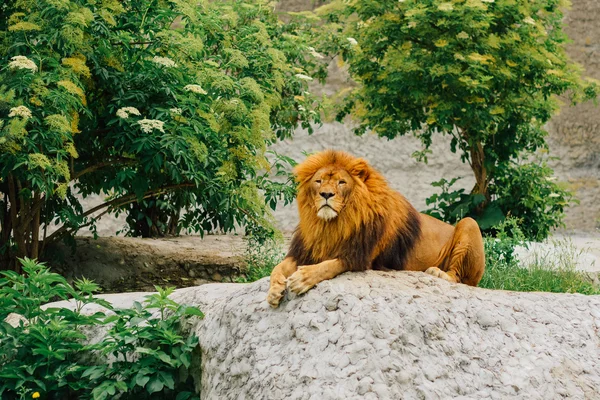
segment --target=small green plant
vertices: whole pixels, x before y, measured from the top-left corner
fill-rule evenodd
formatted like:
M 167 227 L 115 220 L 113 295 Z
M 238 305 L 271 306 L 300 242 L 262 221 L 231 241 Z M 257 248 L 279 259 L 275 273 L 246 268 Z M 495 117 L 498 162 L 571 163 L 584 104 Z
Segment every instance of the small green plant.
M 571 242 L 565 241 L 552 243 L 556 249 L 552 251 L 536 250 L 532 252 L 533 256 L 524 264 L 520 262 L 516 255 L 516 246 L 522 246 L 526 247 L 525 236 L 520 227 L 520 220 L 513 218 L 508 218 L 499 225 L 496 237 L 486 237 L 484 241 L 486 257 L 486 269 L 479 286 L 483 288 L 518 291 L 540 291 L 562 293 L 600 294 L 600 290 L 585 274 L 576 270 L 575 265 L 581 254 L 581 250 L 577 250 Z
M 465 193 L 465 189 L 451 190 L 453 185 L 461 178 L 454 178 L 449 181 L 444 178 L 430 185 L 440 188 L 441 193 L 435 193 L 426 199 L 426 204 L 431 207 L 423 212 L 427 214 L 451 224 L 455 224 L 461 219 L 468 216 L 475 218 L 482 230 L 487 230 L 504 220 L 504 216 L 498 208 L 497 204 L 493 202 L 488 205 L 481 215 L 477 215 L 477 208 L 485 202 L 485 197 L 481 194 L 469 194 Z
M 132 309 L 113 309 L 110 303 L 92 296 L 100 287 L 87 280 L 76 281 L 74 289 L 62 276 L 50 272 L 43 264 L 27 259 L 22 259 L 23 276 L 11 271 L 2 272 L 4 277 L 0 280 L 0 398 L 8 400 L 30 398 L 55 399 L 89 399 L 100 400 L 109 398 L 132 399 L 187 399 L 193 396 L 193 383 L 188 373 L 192 350 L 197 347 L 198 339 L 195 335 L 184 334 L 186 317 L 203 315 L 197 308 L 178 304 L 168 298 L 174 289 L 157 287 L 158 294 L 149 295 L 143 304 L 136 302 Z M 104 327 L 109 327 L 106 336 L 101 342 L 88 345 L 85 331 Z M 43 308 L 42 304 L 59 299 L 74 299 L 75 305 L 73 310 L 62 308 Z M 101 311 L 88 316 L 81 313 L 83 306 L 92 303 L 100 304 L 113 312 L 108 316 Z
M 272 270 L 284 257 L 281 246 L 282 239 L 273 239 L 261 240 L 255 237 L 248 237 L 247 242 L 245 260 L 247 267 L 242 276 L 236 282 L 244 283 L 253 282 L 264 277 L 270 276 Z
M 519 261 L 515 254 L 516 246 L 520 246 L 527 247 L 526 239 L 520 227 L 520 220 L 513 217 L 508 217 L 497 226 L 497 231 L 495 237 L 485 236 L 484 241 L 486 260 L 486 269 L 498 265 L 505 267 L 519 267 Z
M 86 348 L 100 353 L 105 358 L 111 356 L 117 361 L 86 368 L 81 377 L 90 379 L 93 389 L 90 395 L 95 400 L 111 399 L 115 394 L 120 393 L 122 399 L 134 399 L 147 398 L 184 400 L 192 397 L 194 392 L 194 383 L 188 372 L 191 362 L 191 354 L 198 344 L 198 338 L 194 335 L 184 336 L 184 317 L 193 315 L 203 317 L 202 313 L 196 308 L 178 304 L 168 297 L 175 288 L 162 289 L 156 285 L 157 294 L 148 295 L 144 304 L 135 301 L 132 309 L 115 310 L 115 315 L 106 318 L 103 323 L 113 323 L 104 341 Z M 158 310 L 158 317 L 150 310 Z

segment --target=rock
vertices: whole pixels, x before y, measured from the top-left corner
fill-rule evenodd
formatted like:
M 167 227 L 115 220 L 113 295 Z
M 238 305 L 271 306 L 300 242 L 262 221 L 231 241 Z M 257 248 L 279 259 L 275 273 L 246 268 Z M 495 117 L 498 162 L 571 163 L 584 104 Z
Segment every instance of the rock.
M 305 295 L 285 302 L 277 310 L 270 309 L 264 300 L 268 285 L 268 278 L 232 291 L 214 303 L 196 330 L 202 349 L 202 380 L 201 395 L 202 399 L 275 398 L 313 399 L 470 398 L 504 398 L 511 397 L 545 399 L 560 393 L 568 397 L 595 397 L 600 383 L 600 337 L 598 333 L 600 296 L 493 291 L 453 284 L 418 273 L 369 271 L 365 273 L 349 273 L 322 283 Z
M 428 398 L 501 399 L 506 398 L 547 399 L 559 396 L 570 398 L 596 398 L 600 382 L 600 296 L 495 291 L 454 284 L 416 272 L 370 272 L 348 273 L 320 284 L 304 295 L 284 300 L 279 309 L 271 309 L 265 300 L 269 282 L 267 278 L 251 284 L 211 284 L 177 290 L 172 296 L 173 300 L 199 306 L 207 316 L 193 328 L 200 339 L 202 371 L 194 371 L 202 399 L 415 399 Z M 126 306 L 139 299 L 142 293 L 104 296 L 107 300 Z
M 183 287 L 192 285 L 194 278 L 212 279 L 216 281 L 234 281 L 246 267 L 244 256 L 246 245 L 242 237 L 231 235 L 207 235 L 202 238 L 197 236 L 188 236 L 173 238 L 164 238 L 159 240 L 124 237 L 108 237 L 95 239 L 86 237 L 76 238 L 76 252 L 72 254 L 71 249 L 62 244 L 57 245 L 51 249 L 53 254 L 60 255 L 51 259 L 50 266 L 69 280 L 84 277 L 95 281 L 107 292 L 118 292 L 128 290 L 144 290 L 155 285 Z

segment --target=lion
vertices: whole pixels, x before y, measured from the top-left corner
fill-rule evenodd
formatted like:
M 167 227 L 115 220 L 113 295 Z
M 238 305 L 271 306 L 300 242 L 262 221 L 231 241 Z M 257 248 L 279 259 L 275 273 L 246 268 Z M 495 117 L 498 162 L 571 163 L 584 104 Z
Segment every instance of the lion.
M 300 221 L 292 239 L 289 251 L 283 261 L 274 268 L 271 274 L 267 301 L 274 309 L 278 306 L 286 288 L 297 294 L 305 293 L 317 284 L 347 271 L 388 270 L 423 271 L 428 274 L 453 282 L 477 286 L 484 272 L 485 264 L 483 240 L 478 224 L 471 218 L 464 218 L 454 226 L 420 213 L 400 194 L 389 187 L 384 177 L 364 160 L 341 151 L 328 150 L 310 156 L 294 168 L 298 189 L 297 199 Z

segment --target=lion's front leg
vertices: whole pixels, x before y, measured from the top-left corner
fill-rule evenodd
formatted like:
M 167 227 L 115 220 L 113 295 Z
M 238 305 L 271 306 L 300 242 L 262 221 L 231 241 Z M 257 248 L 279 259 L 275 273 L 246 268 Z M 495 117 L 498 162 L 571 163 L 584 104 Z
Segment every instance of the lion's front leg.
M 266 301 L 274 308 L 278 307 L 280 301 L 286 288 L 286 284 L 287 278 L 295 272 L 297 268 L 297 264 L 292 257 L 287 257 L 273 269 L 270 279 L 270 286 Z
M 337 259 L 333 259 L 322 262 L 318 264 L 302 266 L 298 267 L 297 271 L 290 276 L 287 281 L 288 287 L 293 293 L 301 294 L 306 292 L 317 284 L 324 280 L 331 279 L 342 273 L 347 271 L 347 269 L 341 261 Z

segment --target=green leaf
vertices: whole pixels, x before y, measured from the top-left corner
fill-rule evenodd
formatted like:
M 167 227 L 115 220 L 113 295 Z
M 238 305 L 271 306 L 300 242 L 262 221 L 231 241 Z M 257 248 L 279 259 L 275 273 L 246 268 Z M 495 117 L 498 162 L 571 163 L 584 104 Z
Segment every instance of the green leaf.
M 155 376 L 147 383 L 146 388 L 147 392 L 150 394 L 162 391 L 164 387 L 164 383 L 156 376 Z
M 164 372 L 165 371 L 160 371 L 159 374 L 160 379 L 164 384 L 169 389 L 173 390 L 175 385 L 174 380 L 172 374 Z
M 199 308 L 195 307 L 191 307 L 187 306 L 189 307 L 185 307 L 184 312 L 185 315 L 199 316 L 200 318 L 204 318 L 205 315 L 204 314 Z
M 483 213 L 480 217 L 476 219 L 481 229 L 488 229 L 501 223 L 505 219 L 504 215 L 496 202 L 491 202 L 486 208 Z
M 138 374 L 135 381 L 137 385 L 143 388 L 147 384 L 150 379 L 150 377 L 146 375 L 142 375 Z
M 179 392 L 177 396 L 176 395 L 176 400 L 186 400 L 192 397 L 193 393 L 189 392 Z

